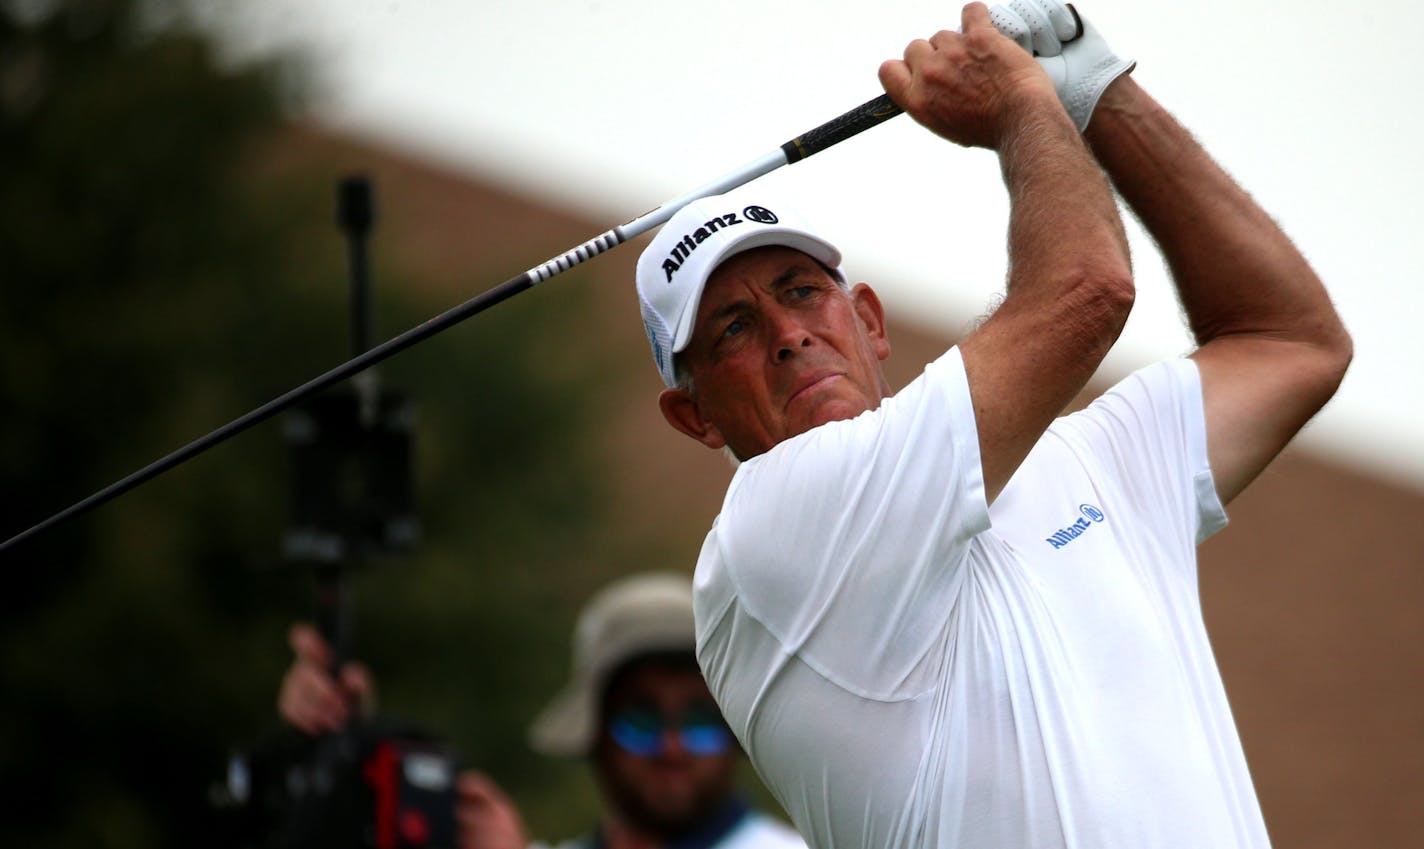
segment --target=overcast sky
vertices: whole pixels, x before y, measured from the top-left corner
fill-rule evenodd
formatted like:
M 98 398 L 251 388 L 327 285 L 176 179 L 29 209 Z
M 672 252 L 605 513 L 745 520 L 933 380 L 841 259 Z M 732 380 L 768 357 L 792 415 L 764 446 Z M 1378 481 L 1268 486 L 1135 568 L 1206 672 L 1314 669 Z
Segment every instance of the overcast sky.
M 312 52 L 328 88 L 320 114 L 329 122 L 574 208 L 611 227 L 721 175 L 881 92 L 875 70 L 911 40 L 957 24 L 960 4 L 911 0 L 703 0 L 250 0 L 231 29 L 233 41 L 249 47 L 301 46 Z M 1416 13 L 1404 0 L 1350 6 L 1318 0 L 1081 1 L 1078 5 L 1120 53 L 1139 60 L 1135 77 L 1182 120 L 1288 231 L 1324 278 L 1355 339 L 1356 361 L 1339 394 L 1303 437 L 1310 445 L 1424 489 L 1424 220 L 1416 209 L 1424 190 Z M 1003 284 L 1005 201 L 992 154 L 953 148 L 902 117 L 762 180 L 819 221 L 847 255 L 846 272 L 877 287 L 889 309 L 959 332 L 986 307 Z M 1187 350 L 1189 343 L 1156 253 L 1131 221 L 1139 298 L 1123 337 L 1104 367 L 1108 376 Z

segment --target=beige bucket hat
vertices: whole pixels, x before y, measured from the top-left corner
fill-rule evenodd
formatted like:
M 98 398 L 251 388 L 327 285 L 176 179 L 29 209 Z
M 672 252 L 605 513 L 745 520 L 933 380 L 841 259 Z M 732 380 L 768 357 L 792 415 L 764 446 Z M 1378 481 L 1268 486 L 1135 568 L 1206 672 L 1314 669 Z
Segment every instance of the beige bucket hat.
M 694 652 L 695 642 L 691 580 L 686 576 L 669 572 L 646 572 L 622 578 L 604 587 L 591 598 L 578 617 L 572 641 L 572 678 L 533 722 L 528 732 L 531 748 L 545 755 L 572 757 L 588 755 L 595 741 L 600 699 L 610 674 L 633 658 L 650 653 L 673 651 Z

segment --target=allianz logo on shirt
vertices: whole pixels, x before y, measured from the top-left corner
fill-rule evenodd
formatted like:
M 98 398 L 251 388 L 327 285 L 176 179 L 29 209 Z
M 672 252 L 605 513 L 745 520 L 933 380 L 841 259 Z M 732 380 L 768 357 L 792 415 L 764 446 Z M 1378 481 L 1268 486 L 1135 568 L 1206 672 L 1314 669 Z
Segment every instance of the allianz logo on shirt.
M 1061 549 L 1078 538 L 1095 524 L 1104 522 L 1106 517 L 1102 510 L 1093 505 L 1087 504 L 1080 504 L 1079 509 L 1082 516 L 1068 526 L 1058 530 L 1044 540 L 1055 549 Z

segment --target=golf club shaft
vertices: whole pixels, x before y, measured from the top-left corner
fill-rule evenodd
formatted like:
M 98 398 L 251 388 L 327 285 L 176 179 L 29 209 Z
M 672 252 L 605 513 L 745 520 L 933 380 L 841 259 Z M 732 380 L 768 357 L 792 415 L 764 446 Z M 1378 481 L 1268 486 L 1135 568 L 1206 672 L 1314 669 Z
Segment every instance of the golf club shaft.
M 45 530 L 95 508 L 311 396 L 537 284 L 547 280 L 666 222 L 680 209 L 698 198 L 731 190 L 784 165 L 797 162 L 901 113 L 886 95 L 882 95 L 782 145 L 778 149 L 714 181 L 667 202 L 645 214 L 604 233 L 469 300 L 361 354 L 220 427 L 1 543 L 0 554 Z

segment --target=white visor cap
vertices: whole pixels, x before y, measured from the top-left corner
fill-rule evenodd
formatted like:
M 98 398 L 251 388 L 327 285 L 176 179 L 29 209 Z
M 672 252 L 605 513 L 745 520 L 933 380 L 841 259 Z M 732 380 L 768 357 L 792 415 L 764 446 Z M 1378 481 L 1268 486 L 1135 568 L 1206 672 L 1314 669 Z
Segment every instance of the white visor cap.
M 636 285 L 644 324 L 659 372 L 668 388 L 676 385 L 673 356 L 686 348 L 691 338 L 700 300 L 710 274 L 726 259 L 754 248 L 777 245 L 801 251 L 826 266 L 844 284 L 840 250 L 812 232 L 802 217 L 789 207 L 764 197 L 765 192 L 748 191 L 703 197 L 681 208 L 662 228 L 640 256 L 636 271 Z

